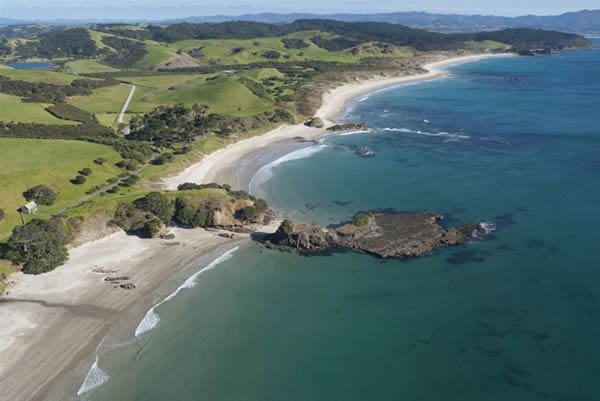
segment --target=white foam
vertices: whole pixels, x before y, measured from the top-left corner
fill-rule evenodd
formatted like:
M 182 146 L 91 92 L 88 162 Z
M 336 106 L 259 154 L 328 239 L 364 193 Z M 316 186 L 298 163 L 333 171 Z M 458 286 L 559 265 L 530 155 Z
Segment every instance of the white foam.
M 430 121 L 426 119 L 422 120 L 426 123 L 430 123 Z
M 496 224 L 492 222 L 480 222 L 478 225 L 477 229 L 473 230 L 472 237 L 475 238 L 479 238 L 480 236 L 484 236 L 489 234 L 495 231 L 496 229 Z M 481 231 L 483 231 L 483 235 L 479 235 Z
M 339 134 L 338 136 L 345 136 L 358 134 L 369 133 L 374 132 L 371 130 L 358 130 L 356 131 L 352 131 Z
M 159 315 L 155 311 L 155 309 L 164 303 L 174 298 L 181 290 L 194 287 L 196 284 L 197 279 L 200 274 L 212 269 L 219 264 L 231 258 L 233 253 L 240 247 L 235 247 L 217 258 L 190 277 L 172 293 L 163 300 L 150 308 L 135 330 L 135 336 L 138 337 L 142 334 L 153 329 L 159 323 L 160 319 Z
M 458 140 L 461 139 L 470 139 L 470 136 L 466 135 L 450 133 L 444 131 L 436 133 L 426 132 L 418 130 L 412 130 L 405 128 L 384 128 L 383 131 L 395 132 L 412 133 L 420 135 L 438 137 L 446 137 Z
M 410 133 L 415 132 L 411 130 L 406 128 L 385 128 L 382 130 L 386 131 L 395 132 L 399 132 Z
M 365 96 L 361 98 L 357 101 L 359 102 L 362 102 L 368 100 L 369 98 L 369 96 Z
M 319 145 L 300 149 L 287 154 L 272 162 L 260 168 L 252 178 L 249 183 L 249 188 L 251 193 L 255 193 L 256 186 L 263 184 L 273 177 L 273 168 L 285 162 L 307 158 L 325 149 L 328 145 Z
M 98 356 L 96 355 L 95 361 L 91 367 L 77 393 L 78 396 L 100 386 L 104 384 L 109 380 L 109 376 L 106 372 L 99 368 L 98 363 Z

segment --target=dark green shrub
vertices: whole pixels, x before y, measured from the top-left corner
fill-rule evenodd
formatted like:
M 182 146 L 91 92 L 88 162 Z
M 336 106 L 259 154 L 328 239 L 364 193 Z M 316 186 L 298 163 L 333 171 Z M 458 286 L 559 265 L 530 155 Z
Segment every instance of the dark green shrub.
M 94 160 L 95 165 L 96 164 L 101 165 L 105 163 L 107 159 L 100 157 Z
M 367 225 L 370 221 L 371 217 L 372 216 L 368 213 L 363 212 L 359 212 L 354 215 L 352 220 L 352 224 L 359 227 Z
M 190 227 L 194 228 L 199 227 L 204 227 L 206 224 L 207 215 L 205 211 L 201 209 L 196 209 L 190 206 L 186 205 L 180 208 L 179 208 L 175 216 L 175 220 L 181 224 Z
M 162 230 L 163 226 L 163 224 L 160 219 L 156 218 L 154 218 L 150 220 L 145 222 L 143 227 L 140 231 L 141 236 L 148 238 L 153 238 Z
M 5 213 L 3 209 L 0 209 L 0 221 L 4 219 L 5 215 Z
M 86 179 L 84 176 L 80 175 L 78 175 L 71 181 L 72 183 L 78 185 L 82 185 L 86 183 Z
M 124 183 L 128 186 L 132 186 L 136 184 L 140 180 L 139 176 L 135 175 L 132 175 L 130 176 L 124 180 Z
M 39 204 L 51 206 L 55 202 L 57 195 L 52 189 L 45 185 L 38 185 L 28 189 L 28 190 L 23 193 L 24 198 L 30 201 L 34 201 Z
M 134 204 L 138 209 L 150 212 L 156 216 L 165 224 L 169 224 L 175 212 L 175 205 L 168 198 L 159 192 L 152 192 L 143 197 L 134 201 Z
M 285 219 L 280 225 L 278 229 L 278 231 L 280 231 L 286 234 L 288 234 L 292 232 L 294 227 L 294 225 L 292 221 L 288 219 Z
M 12 234 L 7 243 L 8 250 L 6 253 L 7 258 L 16 264 L 23 263 L 23 267 L 22 271 L 27 274 L 39 274 L 52 270 L 66 261 L 68 257 L 68 253 L 65 245 L 72 239 L 70 234 L 66 231 L 62 221 L 59 219 L 45 220 L 34 219 L 23 226 L 16 226 Z
M 138 165 L 137 161 L 130 159 L 125 159 L 116 163 L 116 167 L 123 168 L 129 171 L 133 171 L 137 169 Z
M 82 169 L 78 172 L 82 175 L 87 176 L 91 175 L 93 171 L 92 170 L 92 169 L 87 167 Z

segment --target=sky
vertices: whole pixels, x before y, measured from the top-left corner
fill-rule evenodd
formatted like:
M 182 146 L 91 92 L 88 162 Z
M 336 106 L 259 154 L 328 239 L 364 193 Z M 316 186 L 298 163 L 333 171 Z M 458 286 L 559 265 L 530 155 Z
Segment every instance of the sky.
M 300 1 L 276 0 L 0 0 L 0 18 L 32 19 L 162 19 L 223 14 L 228 15 L 238 15 L 246 13 L 274 12 L 279 13 L 297 12 L 324 13 L 346 12 L 351 13 L 367 13 L 405 11 L 424 11 L 440 13 L 480 14 L 512 16 L 529 14 L 544 15 L 554 15 L 569 11 L 600 8 L 600 0 L 434 0 L 306 0 Z

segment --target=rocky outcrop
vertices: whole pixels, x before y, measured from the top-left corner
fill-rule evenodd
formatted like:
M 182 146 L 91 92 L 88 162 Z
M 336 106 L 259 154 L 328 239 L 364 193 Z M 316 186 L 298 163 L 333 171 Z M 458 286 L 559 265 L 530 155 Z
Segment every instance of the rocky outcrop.
M 320 117 L 316 117 L 314 118 L 313 118 L 309 121 L 305 123 L 306 126 L 316 128 L 322 128 L 324 127 L 324 123 L 322 119 Z
M 365 121 L 360 123 L 347 123 L 334 125 L 332 126 L 327 128 L 327 131 L 336 132 L 350 131 L 357 130 L 366 130 L 368 129 L 368 125 Z
M 368 220 L 357 220 L 355 217 L 354 222 L 330 230 L 314 225 L 291 224 L 288 220 L 286 228 L 282 225 L 276 232 L 264 238 L 266 246 L 284 249 L 295 249 L 301 252 L 310 253 L 342 248 L 368 253 L 384 258 L 425 255 L 439 247 L 460 244 L 485 235 L 484 227 L 479 223 L 474 223 L 452 228 L 445 230 L 437 223 L 443 216 L 429 212 L 420 212 L 416 213 L 383 213 L 369 214 Z

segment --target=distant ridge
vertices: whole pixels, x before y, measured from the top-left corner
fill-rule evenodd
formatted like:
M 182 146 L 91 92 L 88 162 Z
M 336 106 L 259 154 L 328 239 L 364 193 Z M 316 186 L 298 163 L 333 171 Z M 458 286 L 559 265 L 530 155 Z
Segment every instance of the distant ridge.
M 530 15 L 515 17 L 484 15 L 438 14 L 423 12 L 402 12 L 367 14 L 351 14 L 347 13 L 327 14 L 295 13 L 284 14 L 272 13 L 247 14 L 235 16 L 224 15 L 191 17 L 153 21 L 137 19 L 67 20 L 19 20 L 7 18 L 0 18 L 0 26 L 35 24 L 60 25 L 76 25 L 113 22 L 134 23 L 180 23 L 184 22 L 197 23 L 214 23 L 238 20 L 278 24 L 288 23 L 301 19 L 325 19 L 352 22 L 362 21 L 379 22 L 385 22 L 435 30 L 443 32 L 470 32 L 494 30 L 510 28 L 533 28 L 562 31 L 583 34 L 600 35 L 600 9 L 575 11 L 553 16 L 542 16 Z

